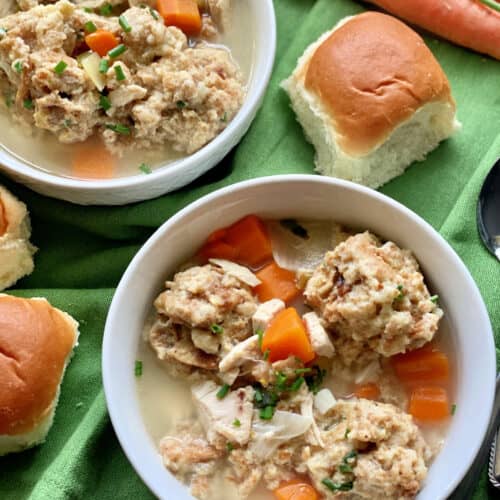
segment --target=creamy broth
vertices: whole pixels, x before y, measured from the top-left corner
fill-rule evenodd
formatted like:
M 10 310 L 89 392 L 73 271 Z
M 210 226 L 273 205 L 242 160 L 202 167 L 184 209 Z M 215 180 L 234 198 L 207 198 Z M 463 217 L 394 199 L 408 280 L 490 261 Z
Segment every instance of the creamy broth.
M 19 124 L 12 116 L 6 105 L 6 96 L 0 96 L 0 147 L 19 159 L 38 169 L 65 177 L 76 178 L 72 173 L 72 159 L 75 153 L 75 144 L 62 144 L 52 133 L 39 129 Z M 251 81 L 255 54 L 255 47 L 253 43 L 247 43 L 252 37 L 241 36 L 242 31 L 253 33 L 255 29 L 250 14 L 250 0 L 238 0 L 233 3 L 231 14 L 231 28 L 221 35 L 217 43 L 208 45 L 222 46 L 230 49 L 232 57 L 239 67 L 242 73 L 245 85 Z M 118 159 L 114 177 L 123 177 L 135 175 L 145 175 L 138 167 L 144 163 L 152 170 L 167 167 L 175 161 L 181 159 L 187 155 L 175 151 L 166 145 L 164 148 L 154 148 L 146 150 L 128 149 L 124 155 Z
M 139 341 L 137 359 L 143 362 L 142 376 L 137 379 L 137 390 L 141 409 L 145 425 L 156 447 L 165 435 L 175 435 L 177 425 L 183 421 L 196 419 L 197 415 L 190 393 L 190 383 L 174 378 L 167 373 L 162 363 L 158 359 L 147 341 L 147 337 L 153 323 L 154 312 L 152 310 L 150 319 L 144 329 L 143 336 Z M 455 404 L 456 386 L 455 348 L 451 325 L 446 315 L 446 308 L 444 308 L 445 313 L 439 324 L 439 329 L 431 343 L 450 358 L 450 376 L 446 388 L 451 406 Z M 435 458 L 444 443 L 450 422 L 450 417 L 441 422 L 426 424 L 416 422 Z M 324 380 L 320 388 L 328 388 L 336 398 L 349 399 L 353 397 L 354 375 L 350 378 L 331 371 Z M 221 467 L 213 481 L 211 500 L 231 500 L 238 497 L 235 485 L 223 477 L 227 469 Z M 275 496 L 261 484 L 248 498 L 252 500 L 271 500 Z M 384 379 L 396 380 L 393 372 L 388 363 L 382 363 L 382 373 L 376 382 L 383 385 Z M 300 299 L 290 304 L 302 314 L 310 310 Z M 406 406 L 401 400 L 395 405 L 407 412 Z M 398 387 L 403 390 L 401 382 L 397 382 Z

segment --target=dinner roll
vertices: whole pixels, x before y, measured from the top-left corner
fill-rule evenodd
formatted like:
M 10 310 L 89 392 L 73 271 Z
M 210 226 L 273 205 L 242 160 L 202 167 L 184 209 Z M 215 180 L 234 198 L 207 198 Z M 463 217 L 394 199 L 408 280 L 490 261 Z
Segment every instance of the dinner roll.
M 0 456 L 8 453 L 20 451 L 43 442 L 52 424 L 59 395 L 60 387 L 64 372 L 78 339 L 78 323 L 69 315 L 51 306 L 47 300 L 42 298 L 26 299 L 0 294 Z
M 409 164 L 416 160 L 421 160 L 442 141 L 461 126 L 455 118 L 455 105 L 446 75 L 420 36 L 399 20 L 387 15 L 375 12 L 366 12 L 356 16 L 345 18 L 306 49 L 293 73 L 282 85 L 290 96 L 292 105 L 308 139 L 316 148 L 316 168 L 320 173 L 353 181 L 376 188 L 402 173 Z
M 34 268 L 33 255 L 37 249 L 29 242 L 31 231 L 29 215 L 26 206 L 8 191 L 4 187 L 0 186 L 0 291 L 12 285 L 20 278 L 31 273 Z

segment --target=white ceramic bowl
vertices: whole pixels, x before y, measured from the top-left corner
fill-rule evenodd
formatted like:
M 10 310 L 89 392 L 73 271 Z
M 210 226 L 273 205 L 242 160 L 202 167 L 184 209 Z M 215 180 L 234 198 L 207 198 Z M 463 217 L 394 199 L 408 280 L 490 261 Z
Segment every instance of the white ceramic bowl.
M 492 407 L 495 381 L 495 351 L 492 331 L 487 312 L 479 292 L 467 269 L 452 249 L 432 227 L 404 206 L 377 192 L 349 182 L 308 175 L 290 175 L 257 179 L 230 186 L 206 196 L 182 210 L 160 227 L 135 256 L 118 286 L 109 311 L 104 335 L 102 365 L 105 392 L 110 416 L 120 442 L 131 463 L 147 485 L 158 497 L 178 500 L 190 498 L 186 491 L 163 466 L 156 447 L 145 428 L 139 408 L 133 369 L 142 329 L 154 299 L 162 289 L 165 279 L 200 246 L 211 231 L 229 224 L 247 214 L 254 213 L 269 218 L 291 217 L 332 219 L 350 226 L 366 228 L 414 252 L 434 293 L 438 293 L 448 327 L 453 336 L 457 377 L 456 412 L 451 422 L 445 445 L 431 467 L 418 500 L 436 500 L 447 497 L 465 474 L 477 452 L 487 428 Z
M 274 9 L 272 0 L 237 0 L 247 3 L 250 17 L 246 22 L 249 29 L 244 35 L 249 42 L 254 44 L 255 60 L 248 84 L 246 97 L 242 108 L 224 131 L 212 141 L 191 156 L 178 160 L 156 170 L 152 174 L 146 175 L 139 173 L 133 176 L 113 179 L 92 181 L 72 179 L 45 172 L 29 165 L 0 146 L 0 170 L 15 180 L 42 194 L 80 204 L 119 205 L 153 198 L 177 189 L 188 184 L 216 165 L 232 148 L 236 146 L 248 129 L 259 108 L 269 81 L 274 61 L 276 44 L 276 27 Z

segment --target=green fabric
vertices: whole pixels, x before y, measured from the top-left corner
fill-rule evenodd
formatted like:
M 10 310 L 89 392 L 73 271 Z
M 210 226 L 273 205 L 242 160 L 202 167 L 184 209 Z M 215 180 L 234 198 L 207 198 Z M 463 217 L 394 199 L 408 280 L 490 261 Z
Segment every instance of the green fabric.
M 306 46 L 343 17 L 363 10 L 361 4 L 347 0 L 275 0 L 278 28 L 278 47 L 273 77 L 262 108 L 245 139 L 219 166 L 187 188 L 154 200 L 118 208 L 81 207 L 43 197 L 5 179 L 0 180 L 29 205 L 33 226 L 33 242 L 39 247 L 34 274 L 20 282 L 12 293 L 24 296 L 45 296 L 55 305 L 71 313 L 81 324 L 80 344 L 66 374 L 55 422 L 45 444 L 32 450 L 0 459 L 0 498 L 7 500 L 30 498 L 34 500 L 144 498 L 152 496 L 128 463 L 115 437 L 107 415 L 101 381 L 100 358 L 102 336 L 106 313 L 116 286 L 129 261 L 149 235 L 170 216 L 195 199 L 222 186 L 250 178 L 281 173 L 313 173 L 313 149 L 305 140 L 290 108 L 287 97 L 279 87 L 281 80 L 288 76 Z M 445 142 L 423 162 L 410 167 L 405 174 L 386 185 L 381 191 L 403 203 L 426 219 L 448 240 L 465 262 L 481 290 L 490 313 L 498 345 L 500 340 L 500 302 L 499 297 L 500 265 L 481 245 L 476 228 L 475 209 L 480 186 L 489 168 L 500 155 L 500 63 L 430 37 L 426 39 L 450 79 L 463 129 L 452 139 Z M 484 473 L 475 498 L 487 498 Z

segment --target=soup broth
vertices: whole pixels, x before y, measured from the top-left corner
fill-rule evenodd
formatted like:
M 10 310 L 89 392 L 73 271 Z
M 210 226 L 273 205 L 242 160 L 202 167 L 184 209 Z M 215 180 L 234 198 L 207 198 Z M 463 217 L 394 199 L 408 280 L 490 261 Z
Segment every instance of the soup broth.
M 154 320 L 154 313 L 144 330 L 143 337 L 139 343 L 137 356 L 143 363 L 142 376 L 137 379 L 137 390 L 145 425 L 153 441 L 157 447 L 163 436 L 175 436 L 179 423 L 197 420 L 197 411 L 192 398 L 190 388 L 192 384 L 178 377 L 174 377 L 165 370 L 165 361 L 160 361 L 148 343 L 148 339 Z M 391 403 L 407 412 L 410 389 L 404 386 L 397 378 L 390 362 L 384 357 L 381 361 L 381 370 L 374 379 L 367 375 L 360 375 L 367 366 L 361 366 L 360 370 L 347 370 L 343 367 L 336 368 L 336 360 L 322 359 L 318 362 L 328 370 L 320 388 L 328 388 L 337 400 L 357 401 L 354 395 L 357 386 L 367 381 L 376 380 L 377 385 L 382 388 L 382 400 Z M 450 361 L 450 373 L 447 381 L 439 384 L 447 391 L 450 403 L 455 403 L 456 385 L 456 375 L 454 369 L 454 345 L 451 325 L 445 314 L 439 324 L 439 328 L 432 341 L 433 348 L 445 354 Z M 439 452 L 444 442 L 449 424 L 449 417 L 436 422 L 428 422 L 416 421 L 423 436 L 434 457 Z M 212 494 L 209 498 L 215 500 L 230 500 L 238 497 L 236 485 L 225 478 L 228 466 L 221 466 L 214 477 L 212 485 Z M 247 497 L 253 500 L 273 499 L 272 493 L 261 484 Z M 293 302 L 293 306 L 302 314 L 310 309 L 300 297 Z M 191 266 L 182 266 L 183 270 Z M 202 249 L 198 256 L 204 254 Z
M 13 118 L 8 106 L 10 97 L 5 95 L 0 98 L 0 147 L 19 159 L 38 169 L 65 177 L 81 179 L 81 175 L 76 174 L 72 165 L 78 143 L 72 144 L 63 144 L 51 132 L 21 124 Z M 216 40 L 207 43 L 207 46 L 219 47 L 230 50 L 231 57 L 241 70 L 245 86 L 251 81 L 255 50 L 254 43 L 246 43 L 254 37 L 241 37 L 243 29 L 252 33 L 256 30 L 249 14 L 249 4 L 251 0 L 239 0 L 233 3 L 230 14 L 229 29 L 220 34 Z M 143 175 L 159 168 L 167 168 L 178 160 L 183 159 L 187 155 L 178 152 L 168 145 L 162 147 L 154 147 L 146 149 L 130 147 L 120 156 L 116 155 L 116 167 L 111 174 L 104 177 L 125 177 L 135 175 Z

